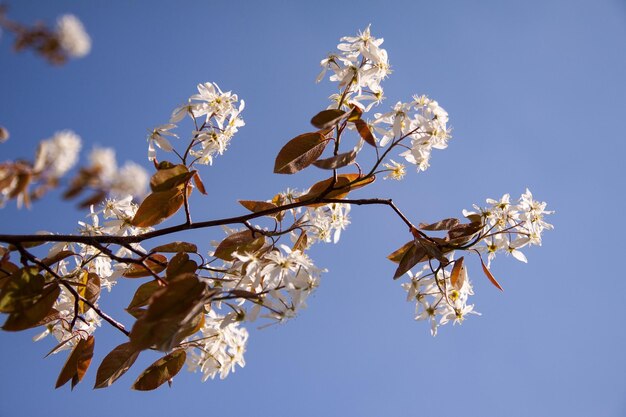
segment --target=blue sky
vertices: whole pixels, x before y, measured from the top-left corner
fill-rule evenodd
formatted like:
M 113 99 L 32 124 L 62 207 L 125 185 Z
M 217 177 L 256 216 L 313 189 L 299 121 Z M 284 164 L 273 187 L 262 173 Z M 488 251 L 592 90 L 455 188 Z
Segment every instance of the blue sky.
M 402 223 L 382 208 L 353 207 L 351 224 L 338 245 L 317 246 L 312 254 L 317 264 L 329 269 L 308 308 L 288 324 L 252 331 L 244 367 L 224 381 L 200 382 L 200 375 L 183 371 L 173 385 L 147 394 L 128 390 L 140 368 L 157 358 L 145 356 L 132 371 L 107 390 L 92 391 L 96 365 L 74 391 L 53 388 L 66 354 L 41 359 L 53 345 L 51 340 L 32 344 L 31 333 L 0 334 L 1 416 L 40 415 L 60 416 L 79 409 L 91 416 L 198 414 L 202 415 L 401 416 L 430 415 L 504 416 L 553 415 L 609 417 L 626 415 L 626 333 L 624 329 L 626 284 L 621 270 L 624 196 L 623 156 L 626 151 L 623 122 L 626 112 L 626 3 L 616 0 L 576 1 L 382 2 L 129 2 L 13 1 L 9 14 L 18 21 L 53 20 L 64 12 L 77 14 L 93 38 L 92 54 L 56 69 L 29 53 L 14 54 L 6 37 L 0 39 L 0 124 L 11 130 L 12 138 L 0 147 L 1 160 L 31 156 L 38 141 L 68 127 L 82 136 L 86 152 L 95 144 L 115 147 L 120 161 L 132 159 L 148 167 L 145 130 L 166 122 L 172 109 L 195 92 L 196 83 L 212 81 L 246 99 L 245 127 L 240 130 L 228 152 L 202 173 L 211 195 L 193 201 L 194 219 L 206 219 L 241 213 L 236 199 L 265 199 L 288 187 L 305 188 L 322 176 L 312 169 L 291 177 L 272 175 L 274 157 L 286 140 L 309 129 L 309 118 L 324 107 L 335 86 L 327 82 L 315 85 L 319 60 L 335 48 L 340 36 L 351 35 L 371 23 L 374 36 L 383 37 L 394 73 L 384 84 L 387 99 L 382 109 L 420 93 L 434 97 L 449 113 L 454 136 L 447 151 L 434 153 L 429 170 L 393 184 L 381 179 L 358 195 L 391 197 L 415 223 L 459 215 L 462 209 L 508 192 L 517 197 L 528 187 L 554 211 L 555 230 L 545 235 L 543 247 L 527 250 L 528 265 L 500 256 L 491 268 L 505 288 L 504 294 L 494 289 L 473 264 L 469 272 L 475 286 L 474 304 L 483 317 L 471 318 L 460 327 L 444 326 L 433 339 L 425 323 L 417 322 L 385 256 L 409 239 Z M 17 211 L 12 203 L 0 212 L 0 229 L 8 234 L 38 230 L 74 231 L 83 214 L 53 195 L 28 210 Z M 104 326 L 96 334 L 96 362 L 123 340 Z M 111 295 L 110 308 L 123 306 L 136 283 L 121 283 Z M 185 235 L 205 246 L 218 235 L 207 231 Z

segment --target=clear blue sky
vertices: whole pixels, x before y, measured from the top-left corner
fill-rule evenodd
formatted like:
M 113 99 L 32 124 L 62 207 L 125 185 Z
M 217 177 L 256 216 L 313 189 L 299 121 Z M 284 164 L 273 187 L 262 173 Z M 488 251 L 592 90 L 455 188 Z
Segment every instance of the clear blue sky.
M 27 22 L 41 19 L 50 22 L 65 11 L 78 15 L 93 38 L 92 54 L 56 69 L 29 53 L 13 54 L 7 38 L 0 39 L 0 124 L 9 128 L 13 138 L 0 147 L 0 159 L 30 157 L 38 141 L 61 129 L 71 128 L 83 137 L 87 151 L 95 144 L 115 147 L 120 161 L 132 159 L 147 166 L 145 130 L 166 121 L 172 109 L 193 93 L 198 82 L 213 81 L 246 99 L 245 126 L 235 138 L 229 151 L 203 173 L 211 196 L 192 202 L 196 220 L 240 213 L 236 199 L 264 199 L 287 187 L 303 188 L 322 175 L 314 170 L 290 177 L 272 175 L 273 158 L 286 140 L 309 129 L 308 119 L 325 106 L 334 86 L 327 82 L 315 85 L 319 60 L 334 49 L 340 36 L 354 34 L 371 22 L 373 35 L 384 38 L 394 72 L 384 84 L 388 105 L 421 93 L 434 97 L 449 113 L 454 136 L 447 151 L 434 153 L 430 170 L 393 184 L 379 180 L 367 194 L 393 198 L 415 222 L 459 215 L 462 209 L 508 192 L 517 197 L 527 186 L 554 211 L 554 232 L 546 233 L 543 247 L 527 251 L 528 265 L 501 256 L 492 267 L 506 291 L 497 292 L 475 267 L 469 270 L 477 291 L 473 301 L 484 316 L 470 319 L 461 327 L 443 326 L 435 339 L 424 324 L 413 321 L 413 307 L 396 281 L 392 282 L 393 266 L 384 256 L 409 239 L 402 224 L 382 208 L 353 208 L 351 225 L 338 245 L 317 246 L 312 255 L 317 264 L 329 268 L 318 291 L 298 318 L 286 324 L 252 332 L 244 367 L 226 380 L 201 383 L 199 375 L 183 371 L 173 385 L 147 394 L 128 390 L 139 370 L 156 358 L 148 355 L 132 371 L 107 390 L 92 391 L 95 366 L 75 390 L 53 388 L 66 354 L 43 359 L 53 341 L 31 343 L 32 333 L 0 334 L 0 416 L 62 416 L 78 412 L 91 416 L 152 415 L 399 416 L 431 415 L 608 417 L 626 415 L 626 293 L 621 246 L 623 234 L 626 91 L 626 3 L 618 0 L 572 1 L 483 1 L 329 2 L 248 1 L 128 2 L 11 1 L 11 17 Z M 73 231 L 83 215 L 55 196 L 21 212 L 11 205 L 0 212 L 0 230 L 14 233 L 38 230 Z M 96 333 L 96 362 L 123 340 L 104 327 Z M 121 284 L 112 294 L 111 307 L 124 305 L 135 282 Z M 205 232 L 187 237 L 207 246 L 216 234 Z

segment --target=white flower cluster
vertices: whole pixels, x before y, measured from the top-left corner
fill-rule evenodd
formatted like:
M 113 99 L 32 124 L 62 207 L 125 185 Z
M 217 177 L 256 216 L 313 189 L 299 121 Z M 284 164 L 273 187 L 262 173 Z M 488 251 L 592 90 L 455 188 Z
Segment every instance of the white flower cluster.
M 34 165 L 34 171 L 37 173 L 43 172 L 47 175 L 54 178 L 58 178 L 62 176 L 76 164 L 81 147 L 81 139 L 77 134 L 70 130 L 64 130 L 55 133 L 51 139 L 41 140 Z
M 482 245 L 478 249 L 488 254 L 488 265 L 495 258 L 497 253 L 505 253 L 511 255 L 520 261 L 527 262 L 527 258 L 519 249 L 531 245 L 541 245 L 543 230 L 553 230 L 553 226 L 544 220 L 544 216 L 555 212 L 545 210 L 547 203 L 535 201 L 530 191 L 526 189 L 519 199 L 517 204 L 511 203 L 509 194 L 504 194 L 500 200 L 486 199 L 488 206 L 482 208 L 476 205 L 473 206 L 478 212 L 464 210 L 463 214 L 467 216 L 479 214 L 484 220 L 485 226 L 483 232 Z
M 406 136 L 411 138 L 410 149 L 400 154 L 408 162 L 417 166 L 417 172 L 424 171 L 428 168 L 432 149 L 446 149 L 451 130 L 447 127 L 448 113 L 434 101 L 425 96 L 414 97 L 412 102 L 406 103 L 398 102 L 390 112 L 383 114 L 378 113 L 374 115 L 375 120 L 372 124 L 376 133 L 381 136 L 379 145 L 383 147 Z
M 103 148 L 95 147 L 92 151 L 89 157 L 91 164 L 91 168 L 97 172 L 98 185 L 102 186 L 110 191 L 113 196 L 117 197 L 121 197 L 129 195 L 136 197 L 144 196 L 150 179 L 146 170 L 139 165 L 131 161 L 127 161 L 121 168 L 118 168 L 114 149 L 110 148 Z
M 240 115 L 245 106 L 244 100 L 239 100 L 237 95 L 230 92 L 224 92 L 214 83 L 206 83 L 197 85 L 198 94 L 192 95 L 186 104 L 178 107 L 173 112 L 169 124 L 162 125 L 154 128 L 148 136 L 149 148 L 149 159 L 154 161 L 156 154 L 155 145 L 164 151 L 172 152 L 173 148 L 166 136 L 178 138 L 176 134 L 169 131 L 177 127 L 176 123 L 180 122 L 185 116 L 189 116 L 193 119 L 196 126 L 189 148 L 189 154 L 195 158 L 195 162 L 202 164 L 212 164 L 213 156 L 223 154 L 232 138 L 239 128 L 246 125 Z M 206 116 L 204 122 L 199 127 L 197 118 Z
M 339 82 L 339 87 L 347 89 L 345 94 L 337 94 L 330 97 L 335 103 L 331 106 L 335 108 L 341 100 L 344 106 L 354 105 L 368 112 L 374 104 L 378 104 L 383 98 L 382 80 L 388 76 L 391 72 L 386 49 L 379 48 L 384 40 L 373 37 L 370 32 L 370 25 L 363 32 L 359 32 L 356 37 L 342 37 L 338 46 L 339 54 L 330 54 L 319 63 L 323 68 L 316 81 L 322 81 L 328 69 L 333 72 L 329 80 Z M 362 102 L 369 102 L 367 106 Z
M 331 96 L 332 102 L 329 108 L 341 107 L 348 111 L 355 105 L 365 113 L 384 99 L 381 81 L 390 74 L 387 52 L 380 47 L 384 40 L 372 37 L 369 26 L 355 37 L 343 37 L 338 47 L 339 53 L 330 55 L 321 61 L 323 69 L 316 81 L 321 80 L 329 68 L 333 73 L 329 80 L 339 82 L 339 88 L 345 88 L 343 92 Z M 423 95 L 413 97 L 412 101 L 407 103 L 399 102 L 388 113 L 375 113 L 373 121 L 368 123 L 373 134 L 380 137 L 379 144 L 382 148 L 388 145 L 394 146 L 405 139 L 410 138 L 410 148 L 400 154 L 409 163 L 416 165 L 418 172 L 428 169 L 432 149 L 445 149 L 450 135 L 450 129 L 447 125 L 448 121 L 448 113 L 435 101 Z M 404 176 L 405 170 L 404 165 L 392 161 L 384 166 L 391 174 L 386 177 L 398 180 Z
M 89 53 L 91 49 L 91 40 L 80 20 L 75 16 L 71 14 L 67 14 L 58 18 L 57 22 L 56 33 L 61 47 L 69 56 L 77 58 L 83 57 Z
M 226 322 L 225 317 L 217 314 L 213 310 L 206 314 L 204 324 L 200 331 L 202 335 L 201 341 L 190 343 L 187 349 L 187 364 L 190 371 L 199 371 L 203 373 L 203 382 L 209 378 L 213 379 L 219 373 L 220 379 L 226 378 L 230 372 L 235 372 L 235 366 L 245 367 L 244 355 L 247 341 L 249 335 L 247 329 L 240 327 L 238 322 Z
M 455 324 L 461 324 L 470 314 L 481 315 L 475 311 L 473 304 L 467 304 L 469 296 L 474 294 L 466 271 L 463 267 L 456 285 L 452 284 L 450 273 L 444 269 L 438 270 L 436 274 L 431 271 L 427 264 L 422 270 L 413 275 L 409 270 L 410 283 L 401 284 L 407 292 L 407 301 L 416 301 L 416 320 L 426 320 L 430 323 L 432 336 L 436 336 L 438 327 L 451 321 Z
M 114 262 L 111 258 L 92 246 L 81 244 L 70 244 L 62 242 L 51 247 L 47 256 L 52 257 L 64 250 L 71 250 L 78 255 L 58 262 L 55 267 L 57 275 L 77 280 L 82 279 L 84 274 L 92 272 L 98 274 L 101 288 L 110 290 L 120 276 L 125 272 L 127 265 Z M 94 310 L 90 309 L 81 315 L 80 319 L 73 320 L 76 313 L 74 296 L 62 285 L 61 294 L 54 307 L 58 311 L 59 319 L 49 324 L 44 332 L 36 336 L 33 340 L 39 340 L 49 334 L 53 334 L 60 342 L 69 341 L 60 347 L 56 352 L 73 347 L 80 339 L 92 334 L 101 323 L 101 319 Z M 132 196 L 119 200 L 112 199 L 106 201 L 102 210 L 95 213 L 92 206 L 89 216 L 91 223 L 79 222 L 81 234 L 88 235 L 112 235 L 123 236 L 134 235 L 148 231 L 150 229 L 133 227 L 130 223 L 138 207 L 132 201 Z M 121 248 L 114 255 L 121 257 L 129 257 L 133 254 L 129 249 Z M 133 248 L 137 250 L 143 250 L 139 244 L 132 244 Z M 106 221 L 100 226 L 100 213 Z M 73 268 L 70 262 L 71 258 L 74 262 Z M 74 321 L 74 327 L 69 326 Z

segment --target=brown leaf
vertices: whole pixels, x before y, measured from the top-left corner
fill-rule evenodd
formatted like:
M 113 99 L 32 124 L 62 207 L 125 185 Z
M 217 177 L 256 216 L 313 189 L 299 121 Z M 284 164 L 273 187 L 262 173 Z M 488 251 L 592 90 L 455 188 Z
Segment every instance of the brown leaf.
M 174 277 L 178 275 L 191 273 L 192 275 L 198 269 L 198 265 L 195 261 L 190 260 L 189 255 L 183 252 L 179 252 L 171 259 L 166 270 L 166 275 L 168 279 L 172 279 Z
M 203 182 L 198 172 L 195 172 L 193 179 L 195 185 L 199 192 L 204 195 L 207 195 L 207 192 Z
M 464 266 L 463 262 L 465 257 L 461 257 L 455 261 L 453 268 L 450 275 L 450 280 L 452 285 L 455 289 L 460 290 L 464 283 L 465 279 Z
M 111 385 L 125 373 L 129 370 L 139 355 L 139 351 L 135 350 L 129 342 L 120 345 L 113 349 L 103 360 L 98 369 L 94 389 L 105 388 Z
M 105 199 L 107 195 L 107 191 L 98 191 L 86 199 L 80 202 L 78 206 L 80 207 L 78 208 L 87 208 L 91 206 L 92 205 L 96 205 L 101 202 Z
M 492 274 L 488 267 L 487 267 L 482 259 L 482 257 L 480 257 L 480 259 L 482 266 L 483 271 L 486 276 L 495 287 L 502 291 L 504 291 L 502 287 L 495 278 Z
M 376 148 L 377 146 L 376 141 L 367 123 L 360 118 L 354 121 L 355 126 L 361 138 L 366 142 L 372 146 Z
M 167 381 L 171 380 L 181 369 L 185 362 L 186 358 L 186 352 L 182 349 L 178 349 L 158 360 L 148 367 L 138 378 L 132 386 L 133 389 L 145 391 L 150 390 L 154 390 Z
M 434 231 L 449 230 L 455 227 L 460 223 L 459 219 L 453 218 L 448 218 L 439 221 L 435 223 L 429 224 L 420 223 L 419 228 L 422 230 Z
M 330 128 L 341 121 L 347 115 L 345 111 L 337 109 L 328 109 L 320 112 L 314 116 L 311 120 L 311 124 L 317 128 L 322 130 Z
M 45 324 L 45 320 L 53 309 L 53 306 L 60 294 L 60 287 L 55 283 L 45 288 L 40 296 L 30 305 L 23 306 L 23 308 L 10 314 L 1 329 L 8 331 L 19 331 Z
M 223 260 L 229 261 L 229 262 L 234 260 L 233 253 L 238 252 L 254 252 L 262 248 L 265 243 L 265 237 L 254 234 L 249 230 L 244 230 L 233 234 L 227 237 L 219 244 L 214 253 L 214 256 Z
M 293 246 L 292 251 L 299 251 L 304 252 L 307 246 L 308 240 L 307 234 L 306 234 L 305 230 L 302 230 L 297 240 Z
M 153 253 L 155 252 L 168 253 L 186 252 L 191 253 L 197 253 L 197 247 L 195 244 L 181 241 L 176 241 L 170 243 L 158 246 L 154 248 L 149 252 Z
M 98 300 L 100 293 L 101 286 L 101 282 L 100 278 L 97 274 L 84 271 L 81 277 L 81 282 L 83 285 L 78 288 L 79 294 L 88 301 L 93 304 Z M 79 301 L 79 313 L 82 314 L 86 313 L 90 307 L 82 301 Z
M 154 280 L 155 281 L 150 281 L 143 284 L 138 287 L 131 301 L 126 310 L 132 310 L 148 305 L 150 299 L 155 292 L 163 286 L 158 281 Z
M 427 260 L 428 256 L 426 251 L 420 244 L 419 246 L 415 241 L 414 244 L 408 248 L 402 257 L 396 270 L 393 279 L 398 279 L 412 268 L 418 263 Z
M 314 199 L 324 194 L 324 198 L 340 199 L 346 197 L 351 190 L 357 189 L 374 182 L 375 176 L 368 177 L 361 179 L 360 174 L 342 174 L 337 176 L 337 181 L 333 186 L 333 178 L 331 178 L 318 182 L 311 187 L 307 193 L 297 198 L 298 203 Z M 332 184 L 332 188 L 328 189 Z M 313 207 L 319 205 L 311 205 Z
M 317 132 L 303 134 L 296 137 L 289 141 L 279 152 L 275 160 L 274 173 L 285 174 L 292 174 L 305 168 L 317 160 L 323 152 L 328 142 L 322 134 Z
M 170 350 L 177 342 L 177 337 L 189 322 L 193 320 L 198 313 L 204 309 L 204 300 L 207 295 L 207 287 L 205 283 L 200 281 L 194 274 L 182 274 L 169 281 L 168 285 L 157 290 L 150 299 L 147 311 L 134 324 L 130 334 L 130 341 L 135 349 L 140 350 L 154 347 L 158 350 L 165 351 Z
M 165 169 L 159 169 L 152 177 L 150 183 L 151 190 L 154 192 L 160 192 L 169 190 L 177 187 L 187 182 L 195 173 L 195 171 L 189 172 L 188 168 L 185 165 L 181 164 Z
M 167 259 L 164 255 L 156 254 L 151 254 L 144 262 L 149 269 L 153 272 L 157 274 L 161 272 L 166 269 L 168 263 Z M 142 265 L 136 264 L 131 264 L 126 270 L 123 274 L 124 277 L 129 278 L 139 278 L 143 277 L 152 276 L 151 272 Z
M 470 223 L 468 224 L 459 224 L 455 226 L 448 231 L 448 240 L 451 241 L 464 241 L 462 240 L 468 241 L 473 236 L 484 228 L 482 223 Z
M 184 202 L 184 197 L 183 193 L 184 185 L 181 185 L 165 191 L 153 192 L 146 197 L 139 207 L 134 217 L 131 221 L 132 225 L 138 227 L 148 227 L 156 225 L 175 214 L 182 206 Z
M 323 169 L 329 169 L 327 170 L 335 169 L 347 166 L 351 164 L 356 160 L 357 152 L 353 150 L 346 153 L 339 154 L 325 159 L 320 159 L 312 163 L 317 167 Z
M 67 258 L 67 257 L 75 255 L 76 254 L 72 251 L 68 250 L 63 250 L 53 255 L 54 256 L 44 258 L 41 262 L 46 265 L 49 266 L 53 265 Z
M 415 244 L 414 240 L 411 240 L 403 245 L 403 246 L 393 252 L 389 255 L 386 258 L 395 263 L 400 263 L 401 260 L 404 255 L 409 249 L 409 248 Z
M 81 381 L 87 370 L 91 362 L 93 354 L 95 339 L 91 334 L 87 339 L 81 339 L 74 348 L 68 357 L 57 380 L 55 388 L 59 388 L 71 380 L 71 387 L 72 389 Z
M 262 211 L 269 210 L 273 209 L 277 207 L 277 205 L 271 202 L 260 201 L 244 200 L 237 201 L 244 207 L 252 212 L 257 213 Z M 268 216 L 276 218 L 280 213 L 274 213 L 272 214 L 268 214 Z
M 5 284 L 0 292 L 0 313 L 9 313 L 20 312 L 32 306 L 42 295 L 44 291 L 45 281 L 43 275 L 39 274 L 37 269 L 33 267 L 27 267 L 16 270 L 8 279 L 9 282 Z

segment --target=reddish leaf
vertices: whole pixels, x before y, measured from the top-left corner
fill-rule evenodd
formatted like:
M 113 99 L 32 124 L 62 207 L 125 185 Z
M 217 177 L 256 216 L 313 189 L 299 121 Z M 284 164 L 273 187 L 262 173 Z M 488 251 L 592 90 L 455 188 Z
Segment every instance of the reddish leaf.
M 244 200 L 237 201 L 244 207 L 252 212 L 256 213 L 259 212 L 276 208 L 278 206 L 271 202 L 260 201 Z M 274 216 L 277 214 L 273 214 L 269 216 Z
M 315 166 L 322 169 L 335 169 L 347 166 L 353 163 L 356 159 L 357 153 L 353 150 L 346 153 L 339 154 L 325 159 L 321 159 L 314 162 Z
M 450 275 L 450 280 L 452 285 L 455 289 L 460 290 L 463 285 L 465 280 L 464 265 L 464 257 L 461 257 L 455 261 L 453 268 Z
M 449 230 L 455 227 L 460 223 L 459 219 L 453 218 L 449 218 L 441 220 L 435 223 L 429 224 L 420 223 L 419 228 L 423 230 L 434 231 Z
M 328 109 L 320 112 L 314 116 L 311 120 L 311 124 L 317 128 L 322 130 L 327 129 L 332 127 L 346 117 L 346 112 L 342 110 L 336 109 Z
M 305 168 L 317 160 L 323 152 L 328 142 L 322 134 L 317 131 L 312 133 L 306 133 L 298 136 L 289 141 L 279 152 L 275 160 L 274 173 L 285 174 L 292 174 Z
M 21 309 L 11 313 L 2 327 L 3 330 L 10 331 L 19 331 L 45 324 L 45 320 L 53 309 L 53 306 L 59 296 L 60 292 L 59 286 L 56 283 L 47 287 L 36 300 L 29 305 L 23 305 Z
M 98 369 L 94 389 L 105 388 L 111 385 L 125 373 L 133 364 L 139 355 L 139 351 L 135 350 L 129 342 L 116 346 L 104 359 Z
M 409 248 L 415 244 L 414 240 L 411 240 L 403 245 L 403 246 L 393 252 L 389 255 L 386 258 L 395 263 L 399 263 L 404 255 L 409 249 Z
M 165 191 L 154 192 L 146 197 L 139 207 L 134 217 L 131 221 L 132 225 L 138 227 L 148 227 L 156 225 L 175 214 L 182 206 L 184 202 L 184 197 L 183 193 L 184 185 L 181 185 Z
M 399 263 L 398 267 L 395 272 L 393 279 L 398 279 L 412 268 L 418 263 L 424 261 L 428 259 L 428 255 L 423 247 L 414 242 L 414 244 L 407 249 Z
M 157 274 L 161 272 L 166 269 L 167 265 L 167 259 L 164 255 L 156 254 L 151 254 L 144 262 L 149 269 L 153 272 Z M 143 277 L 152 276 L 151 272 L 142 265 L 136 264 L 131 264 L 126 270 L 123 274 L 124 277 L 129 278 L 139 278 Z
M 293 246 L 292 251 L 294 251 L 298 250 L 302 252 L 306 249 L 308 241 L 307 233 L 303 230 L 302 230 L 297 240 Z
M 376 141 L 367 123 L 360 118 L 354 121 L 355 126 L 361 138 L 366 142 L 372 146 L 376 148 L 377 146 Z
M 148 305 L 150 299 L 155 292 L 163 286 L 158 281 L 154 280 L 155 281 L 150 281 L 143 284 L 138 287 L 129 305 L 125 310 L 132 310 Z
M 130 334 L 130 341 L 135 349 L 140 350 L 152 347 L 162 351 L 168 351 L 180 341 L 178 337 L 185 328 L 204 308 L 205 299 L 208 295 L 206 283 L 202 282 L 193 274 L 182 274 L 169 281 L 168 285 L 156 291 L 150 299 L 148 309 L 134 324 Z
M 233 253 L 246 251 L 250 252 L 254 252 L 262 248 L 265 243 L 265 237 L 258 234 L 254 234 L 249 230 L 243 230 L 245 231 L 238 232 L 231 235 L 226 238 L 219 244 L 214 253 L 215 257 L 228 261 L 234 261 Z
M 170 279 L 178 275 L 191 273 L 192 275 L 198 269 L 198 265 L 195 261 L 191 260 L 187 254 L 183 252 L 179 252 L 171 259 L 167 267 L 166 272 L 166 276 Z
M 140 390 L 144 391 L 149 390 L 154 390 L 167 381 L 171 380 L 181 369 L 185 362 L 186 358 L 186 354 L 184 350 L 178 349 L 158 360 L 148 367 L 138 378 L 133 385 L 132 388 L 136 390 Z
M 94 344 L 95 340 L 93 336 L 89 335 L 87 339 L 81 339 L 74 348 L 70 354 L 57 380 L 55 388 L 59 388 L 71 380 L 71 387 L 72 389 L 81 381 L 87 370 L 91 362 L 93 356 Z
M 493 285 L 500 290 L 503 291 L 502 287 L 495 278 L 490 271 L 483 261 L 481 256 L 480 259 L 482 265 L 482 268 L 484 273 Z
M 310 188 L 308 192 L 297 199 L 298 202 L 302 202 L 320 197 L 339 199 L 344 198 L 351 191 L 362 187 L 371 183 L 375 180 L 374 176 L 369 177 L 362 179 L 359 174 L 342 174 L 337 176 L 337 181 L 333 186 L 333 178 L 326 179 L 315 184 Z
M 72 251 L 68 250 L 63 250 L 53 255 L 53 256 L 42 259 L 42 263 L 48 266 L 54 265 L 62 260 L 66 259 L 67 257 L 75 255 L 76 254 Z
M 181 164 L 165 169 L 159 169 L 152 177 L 150 183 L 151 190 L 154 192 L 160 192 L 169 190 L 177 187 L 187 182 L 195 173 L 195 171 L 189 172 L 188 168 L 185 165 Z
M 195 185 L 199 192 L 204 195 L 207 195 L 207 192 L 203 182 L 198 172 L 195 172 L 193 179 Z
M 195 244 L 181 241 L 173 242 L 155 247 L 149 252 L 153 253 L 155 252 L 168 253 L 173 253 L 182 252 L 197 253 L 197 247 Z
M 107 194 L 107 192 L 103 191 L 98 191 L 86 199 L 80 202 L 78 206 L 80 207 L 78 208 L 87 208 L 93 205 L 96 205 L 101 202 L 106 198 Z

